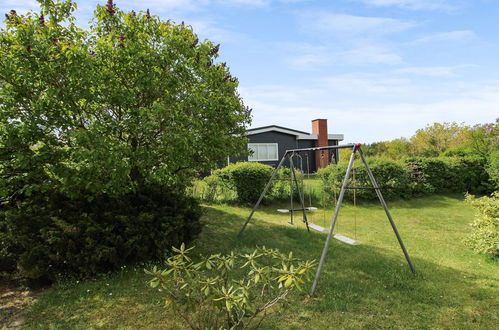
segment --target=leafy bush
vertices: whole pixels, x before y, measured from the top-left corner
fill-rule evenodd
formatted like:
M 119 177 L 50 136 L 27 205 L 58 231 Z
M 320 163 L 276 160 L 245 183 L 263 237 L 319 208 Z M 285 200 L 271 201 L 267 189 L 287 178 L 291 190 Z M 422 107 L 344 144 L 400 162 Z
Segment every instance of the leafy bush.
M 458 158 L 459 163 L 457 167 L 451 168 L 451 172 L 456 176 L 455 188 L 460 186 L 461 190 L 455 192 L 468 192 L 474 194 L 488 194 L 494 192 L 494 185 L 488 172 L 487 171 L 487 160 L 480 156 L 469 156 Z
M 145 272 L 153 277 L 148 284 L 153 288 L 160 288 L 166 297 L 165 305 L 181 316 L 189 327 L 193 329 L 254 329 L 259 327 L 269 310 L 285 302 L 286 297 L 296 289 L 301 289 L 301 285 L 305 282 L 315 265 L 314 261 L 301 261 L 293 257 L 292 253 L 285 255 L 274 249 L 259 248 L 248 254 L 231 253 L 226 255 L 217 254 L 206 257 L 199 262 L 194 262 L 189 254 L 193 248 L 187 249 L 183 243 L 179 250 L 174 247 L 175 255 L 167 259 L 167 268 L 163 270 L 155 268 Z
M 475 219 L 471 225 L 472 229 L 471 235 L 467 238 L 466 243 L 476 252 L 485 254 L 493 258 L 497 258 L 499 254 L 499 193 L 496 193 L 490 197 L 475 198 L 472 194 L 467 196 L 466 201 L 474 207 L 476 211 Z
M 118 269 L 123 265 L 154 259 L 162 259 L 171 244 L 175 245 L 192 240 L 202 230 L 199 220 L 201 213 L 200 208 L 195 200 L 172 192 L 150 187 L 135 193 L 130 193 L 118 198 L 101 195 L 91 200 L 80 198 L 70 198 L 58 193 L 35 195 L 3 208 L 0 213 L 0 227 L 2 227 L 2 247 L 7 246 L 1 259 L 12 269 L 14 265 L 19 276 L 35 281 L 52 281 L 64 275 L 88 276 L 107 271 Z
M 228 167 L 214 171 L 212 175 L 208 176 L 197 182 L 192 190 L 192 195 L 199 199 L 209 203 L 223 202 L 254 203 L 258 199 L 270 177 L 274 169 L 264 165 L 264 167 L 251 165 L 256 163 L 236 163 L 239 164 L 251 164 L 249 165 L 229 165 Z M 293 191 L 294 198 L 298 201 L 298 191 L 294 182 L 291 189 L 290 180 L 274 180 L 272 184 L 264 198 L 263 202 L 271 202 L 287 200 L 290 198 L 291 191 Z M 276 178 L 289 179 L 292 171 L 286 167 L 281 167 L 277 173 Z M 295 169 L 296 177 L 301 190 L 301 181 L 303 178 L 303 173 Z M 237 187 L 245 191 L 241 192 L 246 200 L 239 198 Z M 257 178 L 257 186 L 253 187 L 253 178 Z M 232 172 L 237 166 L 237 174 L 235 177 Z M 251 182 L 250 192 L 245 184 Z M 247 196 L 251 193 L 251 197 Z
M 467 156 L 465 157 L 451 157 L 429 158 L 420 157 L 418 158 L 410 158 L 405 161 L 407 165 L 413 185 L 413 192 L 417 195 L 423 195 L 431 193 L 454 192 L 458 192 L 485 193 L 490 192 L 490 183 L 485 168 L 486 160 L 477 156 Z
M 444 160 L 439 158 L 413 157 L 405 160 L 406 163 L 409 170 L 410 177 L 412 184 L 412 189 L 415 195 L 424 195 L 432 193 L 445 192 L 448 187 L 454 188 L 449 182 L 449 180 L 454 175 L 450 173 L 448 164 Z
M 270 178 L 274 169 L 270 166 L 256 162 L 240 162 L 231 164 L 222 169 L 214 171 L 214 174 L 221 178 L 222 182 L 237 192 L 237 198 L 238 202 L 252 204 L 256 202 Z
M 292 174 L 290 168 L 286 167 L 281 167 L 277 173 L 276 178 L 283 179 L 288 179 L 286 180 L 277 180 L 273 181 L 271 188 L 264 201 L 285 201 L 290 199 L 291 191 L 293 194 L 293 198 L 298 202 L 299 196 L 299 192 L 294 181 L 291 183 L 289 179 Z M 304 174 L 299 170 L 295 168 L 295 173 L 298 184 L 300 190 L 302 190 L 302 186 L 301 183 L 303 179 Z
M 461 146 L 462 147 L 459 147 L 451 148 L 445 151 L 440 154 L 441 157 L 461 157 L 474 156 L 474 152 L 472 149 Z
M 385 199 L 405 198 L 410 196 L 410 183 L 408 173 L 406 169 L 401 163 L 391 160 L 383 158 L 369 158 L 368 163 L 379 186 L 382 187 L 382 192 Z M 330 165 L 323 169 L 319 170 L 318 174 L 323 182 L 324 191 L 330 200 L 334 198 L 335 194 L 340 190 L 347 168 L 348 163 L 341 163 L 337 165 Z M 364 166 L 360 160 L 356 160 L 354 164 L 355 170 L 355 183 L 351 174 L 348 186 L 361 186 L 368 187 L 372 186 Z M 365 200 L 376 200 L 377 196 L 375 191 L 371 189 L 360 189 L 355 191 L 356 196 L 360 199 Z M 345 198 L 349 199 L 353 199 L 353 190 L 347 190 Z
M 492 152 L 489 157 L 489 161 L 486 167 L 486 170 L 489 176 L 495 190 L 499 190 L 499 150 L 495 150 L 497 151 Z
M 236 192 L 233 188 L 223 181 L 221 177 L 215 173 L 205 177 L 201 180 L 196 181 L 194 189 L 197 191 L 193 196 L 199 199 L 208 203 L 224 202 L 228 202 L 236 200 L 237 196 Z

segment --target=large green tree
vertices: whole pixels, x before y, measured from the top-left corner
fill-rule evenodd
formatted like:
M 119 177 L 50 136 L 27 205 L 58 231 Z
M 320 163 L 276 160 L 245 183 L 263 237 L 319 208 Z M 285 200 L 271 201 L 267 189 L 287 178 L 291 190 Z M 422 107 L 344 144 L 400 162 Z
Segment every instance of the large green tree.
M 454 122 L 450 123 L 447 122 L 443 123 L 434 123 L 416 131 L 416 133 L 411 137 L 410 141 L 413 147 L 415 154 L 419 155 L 432 157 L 436 156 L 450 148 L 458 147 L 463 145 L 467 139 L 466 135 L 469 130 L 469 127 L 462 124 L 458 124 Z
M 225 63 L 216 63 L 219 47 L 207 40 L 200 42 L 190 26 L 162 20 L 148 12 L 123 12 L 110 1 L 106 5 L 97 6 L 90 27 L 84 30 L 77 26 L 73 14 L 77 5 L 69 0 L 40 0 L 40 12 L 21 15 L 13 11 L 6 15 L 6 28 L 0 31 L 0 193 L 3 198 L 56 188 L 69 196 L 104 194 L 116 196 L 135 190 L 142 185 L 157 184 L 180 189 L 187 183 L 194 173 L 212 168 L 218 160 L 244 150 L 244 132 L 250 121 L 250 110 L 246 108 L 237 92 L 238 81 L 230 73 Z

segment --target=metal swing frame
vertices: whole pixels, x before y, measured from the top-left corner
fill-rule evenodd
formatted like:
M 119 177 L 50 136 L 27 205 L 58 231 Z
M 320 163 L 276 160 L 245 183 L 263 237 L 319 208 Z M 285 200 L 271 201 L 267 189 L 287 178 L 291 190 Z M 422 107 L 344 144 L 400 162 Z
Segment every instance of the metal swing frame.
M 303 213 L 303 219 L 308 231 L 313 224 L 309 224 L 306 215 L 306 210 L 303 195 L 297 181 L 292 158 L 297 154 L 301 152 L 320 151 L 325 150 L 350 148 L 352 151 L 340 191 L 338 199 L 330 226 L 327 238 L 322 252 L 316 274 L 310 292 L 312 296 L 315 294 L 331 241 L 345 193 L 346 189 L 374 189 L 388 219 L 412 273 L 416 273 L 415 269 L 391 215 L 381 192 L 381 190 L 367 162 L 361 149 L 361 144 L 346 144 L 344 145 L 328 146 L 311 148 L 307 148 L 286 150 L 278 165 L 274 170 L 271 177 L 265 187 L 238 234 L 239 237 L 246 228 L 267 192 L 276 178 L 277 173 L 284 163 L 285 159 L 290 159 L 291 179 L 295 183 L 298 193 L 301 205 L 301 210 Z M 348 181 L 354 164 L 355 156 L 358 152 L 372 185 L 371 187 L 354 187 L 348 186 Z

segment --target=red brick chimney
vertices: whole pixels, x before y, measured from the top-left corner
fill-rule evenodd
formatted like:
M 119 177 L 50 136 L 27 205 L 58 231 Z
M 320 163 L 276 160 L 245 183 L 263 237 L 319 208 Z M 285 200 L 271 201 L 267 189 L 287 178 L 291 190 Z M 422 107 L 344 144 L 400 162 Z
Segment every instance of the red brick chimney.
M 315 143 L 316 147 L 328 146 L 328 138 L 327 119 L 316 119 L 312 121 L 312 133 L 317 135 L 317 139 Z M 329 153 L 327 149 L 323 151 L 316 151 L 316 169 L 327 167 L 329 163 Z

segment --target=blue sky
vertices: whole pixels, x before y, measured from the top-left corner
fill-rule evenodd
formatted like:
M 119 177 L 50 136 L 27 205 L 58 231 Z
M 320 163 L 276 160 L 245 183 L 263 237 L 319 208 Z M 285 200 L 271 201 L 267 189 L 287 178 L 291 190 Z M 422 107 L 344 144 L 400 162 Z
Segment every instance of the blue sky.
M 220 60 L 227 62 L 232 72 L 240 81 L 240 92 L 246 104 L 253 109 L 253 127 L 275 124 L 310 132 L 312 118 L 328 118 L 330 133 L 343 133 L 347 142 L 371 142 L 411 136 L 416 130 L 434 122 L 463 122 L 470 125 L 494 121 L 499 112 L 499 1 L 491 0 L 339 0 L 332 1 L 296 0 L 144 0 L 140 1 L 116 0 L 117 7 L 128 10 L 150 9 L 152 14 L 191 25 L 199 36 L 221 44 Z M 90 19 L 95 5 L 107 1 L 77 1 L 79 8 L 76 14 L 80 25 L 85 26 Z M 36 1 L 0 0 L 0 11 L 15 9 L 21 12 L 37 8 Z

